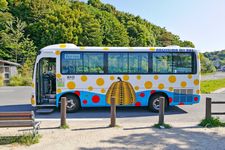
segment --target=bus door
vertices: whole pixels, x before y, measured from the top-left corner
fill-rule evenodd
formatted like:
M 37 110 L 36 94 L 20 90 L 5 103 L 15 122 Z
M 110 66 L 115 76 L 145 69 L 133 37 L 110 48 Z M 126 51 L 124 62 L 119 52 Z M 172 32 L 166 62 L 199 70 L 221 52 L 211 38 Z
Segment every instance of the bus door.
M 37 105 L 48 105 L 50 104 L 55 105 L 56 99 L 56 62 L 56 58 L 43 58 L 38 62 L 37 66 L 36 81 L 36 88 L 37 98 L 36 96 L 37 101 Z

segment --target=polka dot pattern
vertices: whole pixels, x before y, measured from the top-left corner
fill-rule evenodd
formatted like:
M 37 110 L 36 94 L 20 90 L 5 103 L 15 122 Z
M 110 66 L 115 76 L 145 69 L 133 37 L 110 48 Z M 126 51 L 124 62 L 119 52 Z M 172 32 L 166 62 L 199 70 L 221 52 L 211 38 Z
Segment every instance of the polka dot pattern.
M 60 74 L 56 74 L 56 78 L 60 79 L 61 77 L 62 79 L 62 75 Z
M 82 82 L 86 82 L 88 78 L 86 77 L 88 76 L 83 75 L 82 77 L 81 75 L 81 80 Z
M 129 80 L 129 76 L 128 75 L 124 75 L 123 78 L 124 81 L 128 81 Z
M 194 85 L 197 85 L 195 86 L 199 85 L 199 80 L 197 79 L 194 80 Z
M 56 91 L 57 93 L 61 93 L 63 91 L 61 89 L 57 89 Z
M 155 75 L 154 78 L 156 80 L 158 80 L 158 75 Z
M 162 90 L 163 88 L 164 90 L 164 84 L 160 83 L 158 86 L 158 89 Z
M 104 79 L 103 78 L 99 78 L 96 80 L 96 84 L 99 86 L 103 86 L 104 84 Z
M 189 79 L 192 79 L 192 75 L 190 73 L 188 76 Z
M 98 103 L 100 101 L 100 97 L 98 95 L 94 95 L 92 98 L 92 102 L 94 103 Z
M 139 107 L 137 106 L 141 106 L 141 102 L 137 102 L 136 101 L 135 106 Z
M 76 85 L 73 81 L 69 81 L 67 84 L 67 88 L 69 89 L 73 89 L 77 86 Z
M 80 91 L 75 91 L 74 93 L 78 96 L 80 96 Z
M 101 89 L 101 93 L 105 93 L 105 89 Z
M 83 102 L 82 100 L 83 104 L 87 105 L 85 104 L 87 104 L 87 100 L 83 100 Z
M 141 75 L 137 75 L 136 78 L 137 80 L 141 80 Z
M 152 87 L 152 82 L 150 81 L 146 81 L 144 85 L 146 89 L 151 89 Z
M 139 90 L 139 86 L 136 86 L 134 87 L 136 91 Z
M 114 76 L 110 76 L 110 80 L 115 80 L 115 77 Z
M 184 88 L 188 85 L 187 84 L 185 81 L 182 81 L 180 84 L 181 87 Z
M 92 85 L 91 87 L 90 85 L 88 88 L 89 91 L 92 91 L 93 89 Z
M 58 50 L 56 51 L 55 52 L 56 55 L 60 55 L 61 52 Z
M 174 88 L 173 87 L 169 87 L 169 91 L 173 92 Z
M 168 79 L 170 83 L 175 83 L 176 81 L 176 76 L 172 75 L 171 77 L 170 75 Z

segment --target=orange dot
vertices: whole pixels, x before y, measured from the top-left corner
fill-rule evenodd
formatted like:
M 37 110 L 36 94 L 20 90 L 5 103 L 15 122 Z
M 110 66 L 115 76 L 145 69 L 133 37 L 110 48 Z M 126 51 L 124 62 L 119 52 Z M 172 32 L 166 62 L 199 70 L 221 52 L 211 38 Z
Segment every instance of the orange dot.
M 60 55 L 60 51 L 58 50 L 56 51 L 55 52 L 56 55 Z
M 172 91 L 175 89 L 173 87 L 169 87 L 169 91 L 173 92 Z
M 57 93 L 61 93 L 63 91 L 61 89 L 57 89 Z
M 114 76 L 110 76 L 110 80 L 114 80 L 116 78 Z
M 170 83 L 175 83 L 176 81 L 176 76 L 173 75 L 168 78 L 168 79 Z
M 199 85 L 199 80 L 197 78 L 195 81 L 194 79 L 194 84 L 197 85 Z
M 73 81 L 69 81 L 67 84 L 67 88 L 69 89 L 73 89 L 77 86 L 76 85 Z
M 160 83 L 158 86 L 158 87 L 160 90 L 164 89 L 164 84 Z
M 123 78 L 124 81 L 128 81 L 129 80 L 129 76 L 128 75 L 124 75 Z
M 156 80 L 158 80 L 158 75 L 155 75 L 154 78 Z
M 81 75 L 81 80 L 84 82 L 88 81 L 87 80 L 87 76 L 83 75 L 82 77 Z
M 144 85 L 146 89 L 151 89 L 152 87 L 152 82 L 150 81 L 146 81 Z
M 90 85 L 88 88 L 89 91 L 92 91 L 93 89 L 92 85 L 91 87 Z
M 139 90 L 139 86 L 135 86 L 135 89 L 136 91 Z
M 200 90 L 196 90 L 196 93 L 199 94 L 200 94 Z
M 105 93 L 105 89 L 101 89 L 101 93 Z
M 63 76 L 60 74 L 56 74 L 56 78 L 61 78 Z
M 192 75 L 190 73 L 188 76 L 189 79 L 192 79 Z
M 99 78 L 96 80 L 96 84 L 99 86 L 105 85 L 104 84 L 104 79 L 103 78 Z
M 136 76 L 137 80 L 140 80 L 142 78 L 140 77 L 142 76 L 138 75 Z
M 185 88 L 187 85 L 188 84 L 184 81 L 182 81 L 180 85 L 181 85 L 181 87 Z

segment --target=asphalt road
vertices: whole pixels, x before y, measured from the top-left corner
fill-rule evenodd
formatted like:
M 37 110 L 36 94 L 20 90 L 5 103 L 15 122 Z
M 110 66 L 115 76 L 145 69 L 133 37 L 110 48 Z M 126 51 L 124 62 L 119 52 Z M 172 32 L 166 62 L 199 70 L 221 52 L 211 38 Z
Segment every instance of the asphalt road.
M 225 78 L 225 72 L 217 72 L 214 74 L 205 75 L 201 76 L 201 79 L 202 81 L 207 80 L 212 80 Z
M 179 122 L 181 123 L 186 122 L 198 122 L 204 118 L 205 112 L 205 99 L 207 96 L 211 97 L 216 101 L 225 101 L 225 94 L 221 93 L 223 94 L 218 94 L 202 95 L 200 103 L 195 105 L 191 105 L 177 106 L 171 107 L 166 111 L 165 122 Z M 31 92 L 31 87 L 0 87 L 0 111 L 27 111 L 31 110 L 30 100 Z M 150 122 L 157 122 L 158 118 L 158 114 L 156 113 L 148 112 L 145 107 L 118 107 L 117 110 L 117 114 L 118 122 L 128 122 L 132 123 L 149 121 Z M 82 120 L 90 119 L 102 120 L 108 120 L 110 116 L 110 108 L 83 108 L 80 112 L 67 114 L 67 118 Z M 42 119 L 43 118 L 52 119 L 56 119 L 60 118 L 60 114 L 57 110 L 53 113 L 49 114 L 36 114 L 36 118 Z M 225 105 L 215 105 L 215 103 L 212 107 L 212 112 L 225 112 Z M 218 116 L 223 120 L 225 121 L 225 116 Z

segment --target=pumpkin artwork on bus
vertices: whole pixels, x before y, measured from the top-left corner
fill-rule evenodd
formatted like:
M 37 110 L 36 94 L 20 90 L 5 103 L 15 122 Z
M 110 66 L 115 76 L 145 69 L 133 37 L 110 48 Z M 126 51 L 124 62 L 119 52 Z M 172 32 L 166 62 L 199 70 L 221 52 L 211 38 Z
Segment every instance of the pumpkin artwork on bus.
M 200 85 L 199 81 L 200 75 L 200 59 L 198 51 L 192 48 L 170 47 L 78 47 L 73 44 L 57 44 L 45 47 L 41 49 L 39 54 L 36 59 L 33 78 L 33 92 L 31 102 L 33 107 L 40 109 L 48 107 L 55 108 L 60 107 L 60 101 L 61 97 L 67 97 L 67 112 L 75 112 L 79 110 L 83 107 L 109 107 L 111 103 L 111 98 L 115 97 L 116 104 L 121 107 L 126 106 L 147 106 L 152 112 L 158 112 L 159 108 L 159 97 L 164 97 L 166 101 L 166 107 L 177 105 L 190 105 L 199 103 L 200 99 Z
M 106 100 L 107 104 L 111 104 L 111 99 L 114 98 L 115 98 L 115 104 L 118 105 L 127 105 L 132 104 L 136 102 L 136 99 L 135 92 L 132 86 L 129 82 L 122 81 L 122 80 L 119 76 L 118 78 L 119 82 L 113 82 L 106 94 Z

